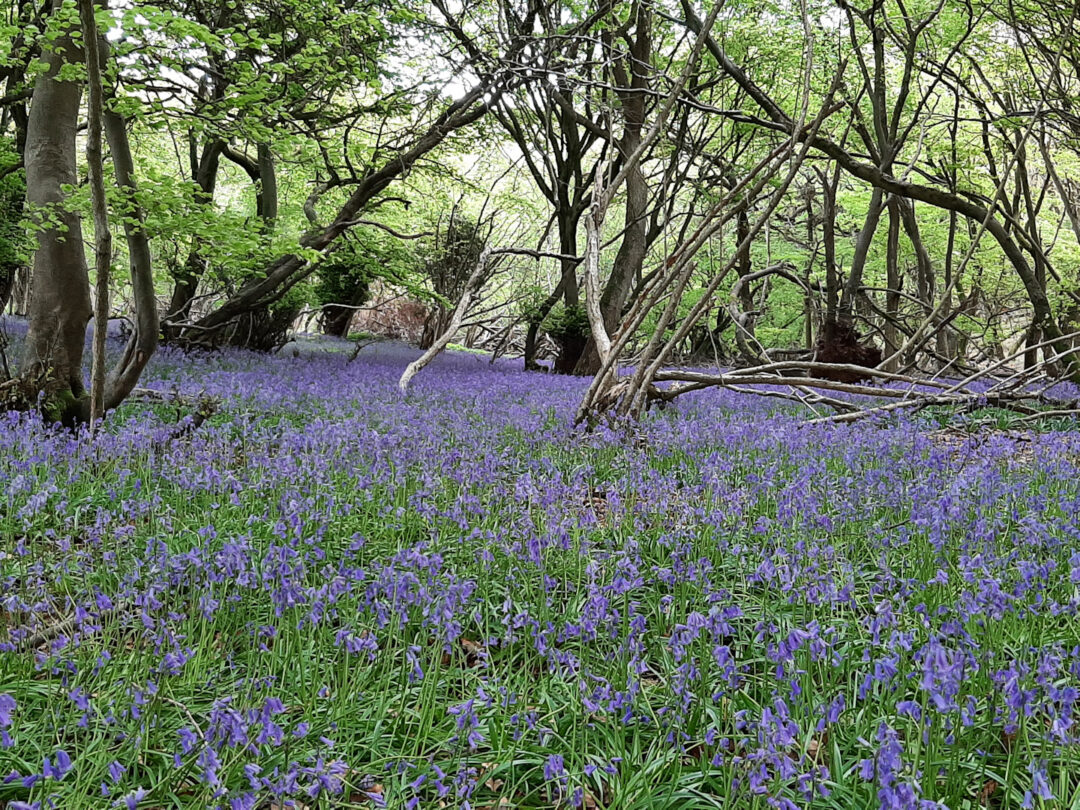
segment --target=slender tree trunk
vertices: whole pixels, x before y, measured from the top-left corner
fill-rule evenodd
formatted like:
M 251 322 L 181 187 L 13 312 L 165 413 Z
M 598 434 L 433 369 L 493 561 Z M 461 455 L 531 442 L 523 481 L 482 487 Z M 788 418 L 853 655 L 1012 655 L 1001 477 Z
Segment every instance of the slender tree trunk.
M 568 258 L 560 259 L 562 294 L 564 305 L 568 307 L 577 307 L 580 303 L 580 294 L 577 276 L 577 269 L 578 263 Z M 564 257 L 577 256 L 577 231 L 580 217 L 569 214 L 560 214 L 558 218 L 558 226 L 560 242 L 560 252 Z
M 117 407 L 131 392 L 158 346 L 159 320 L 149 239 L 145 225 L 145 215 L 137 200 L 137 188 L 134 175 L 134 164 L 125 120 L 120 114 L 107 108 L 104 114 L 104 128 L 111 155 L 116 184 L 120 193 L 119 213 L 122 217 L 128 255 L 134 313 L 134 328 L 120 356 L 109 371 L 105 388 L 105 411 Z M 108 41 L 99 35 L 99 45 L 103 54 L 109 54 Z
M 747 210 L 745 206 L 739 210 L 737 218 L 736 233 L 737 244 L 741 246 L 738 254 L 736 267 L 740 280 L 747 279 L 753 272 L 753 267 L 749 240 L 750 230 L 750 224 Z M 738 287 L 739 295 L 739 305 L 744 313 L 751 313 L 755 308 L 752 285 L 748 283 L 740 283 Z M 751 317 L 741 328 L 751 337 L 755 336 L 755 317 Z
M 273 154 L 268 144 L 260 143 L 257 147 L 257 156 L 260 182 L 259 189 L 260 202 L 258 214 L 266 233 L 274 233 L 278 216 L 279 204 L 278 187 L 276 173 L 276 166 Z
M 13 299 L 13 294 L 18 283 L 21 268 L 20 264 L 14 262 L 0 267 L 0 313 L 2 313 Z
M 0 269 L 0 313 L 10 304 L 14 313 L 20 315 L 27 315 L 30 280 L 30 267 L 21 262 Z M 3 108 L 4 125 L 1 129 L 6 132 L 8 119 L 13 126 L 15 154 L 25 161 L 28 120 L 28 106 L 25 100 L 18 100 Z M 23 84 L 26 79 L 26 61 L 21 61 L 8 67 L 6 71 L 6 88 L 11 89 Z M 24 25 L 27 33 L 36 29 L 31 23 L 37 10 L 32 3 L 19 3 L 18 25 Z M 11 44 L 13 53 L 25 47 L 25 35 L 19 34 Z M 21 210 L 27 201 L 24 189 L 20 197 L 12 200 L 12 210 Z
M 823 171 L 819 173 L 822 183 L 823 198 L 822 205 L 822 231 L 823 253 L 826 275 L 826 309 L 825 322 L 835 322 L 837 317 L 840 293 L 840 283 L 836 259 L 836 192 L 839 175 L 838 170 L 834 170 L 832 182 L 828 179 Z
M 943 270 L 944 303 L 943 311 L 948 318 L 952 313 L 952 294 L 953 264 L 955 259 L 956 233 L 958 221 L 958 214 L 954 211 L 949 211 L 949 225 Z M 946 361 L 957 359 L 960 355 L 958 341 L 954 333 L 942 329 L 938 334 L 938 354 Z
M 900 221 L 899 202 L 895 195 L 890 195 L 887 205 L 888 209 L 888 225 L 886 266 L 885 321 L 883 325 L 883 333 L 885 345 L 884 356 L 892 358 L 900 346 L 898 324 L 899 314 L 901 278 L 898 265 Z M 899 359 L 894 359 L 885 370 L 896 371 Z
M 1027 155 L 1026 148 L 1022 136 L 1016 133 L 1015 171 L 1018 196 L 1022 197 L 1027 220 L 1025 229 L 1028 239 L 1036 281 L 1045 292 L 1047 284 L 1047 262 L 1038 223 L 1041 201 L 1037 203 L 1033 198 L 1026 159 Z M 1034 323 L 1029 334 L 1033 345 L 1041 344 L 1045 339 L 1042 329 Z M 1025 353 L 1025 367 L 1038 362 L 1038 349 Z M 1045 357 L 1050 358 L 1056 351 L 1051 347 L 1046 347 L 1043 351 Z
M 953 272 L 955 256 L 958 215 L 956 211 L 950 209 L 947 240 L 943 265 L 943 294 L 944 298 L 942 310 L 946 318 L 952 316 Z M 950 162 L 947 178 L 949 191 L 955 194 L 958 187 L 958 170 L 959 162 L 957 144 L 960 114 L 960 94 L 954 94 L 953 112 L 949 126 Z M 958 334 L 944 329 L 938 332 L 937 343 L 937 354 L 946 362 L 961 358 L 963 351 Z
M 239 316 L 229 335 L 229 343 L 237 346 L 271 351 L 285 340 L 300 310 L 299 306 L 276 310 L 272 309 L 273 301 L 256 305 Z M 256 198 L 256 211 L 260 232 L 265 240 L 270 239 L 276 227 L 279 207 L 278 190 L 275 161 L 269 145 L 261 143 L 257 145 L 257 161 L 245 161 L 244 165 L 254 183 Z M 335 312 L 334 327 L 346 333 L 351 320 L 352 310 Z
M 922 240 L 914 205 L 910 200 L 898 198 L 897 201 L 900 220 L 916 257 L 917 283 L 917 295 L 922 306 L 925 314 L 931 313 L 935 307 L 936 287 L 936 276 L 930 254 Z
M 88 119 L 87 125 L 86 156 L 91 194 L 95 241 L 95 275 L 94 326 L 89 427 L 94 431 L 104 414 L 106 343 L 108 328 L 109 290 L 109 278 L 112 253 L 112 239 L 109 225 L 103 165 L 103 107 L 100 50 L 96 47 L 98 40 L 94 0 L 79 0 L 79 9 L 84 43 L 89 44 L 84 53 L 87 71 Z
M 813 322 L 814 306 L 811 283 L 811 262 L 806 262 L 803 275 L 804 287 L 803 305 L 804 311 L 804 346 L 808 351 L 814 346 L 814 326 Z M 814 211 L 814 189 L 812 184 L 807 184 L 805 189 L 807 225 L 807 245 L 813 245 L 816 227 Z
M 861 287 L 867 259 L 884 207 L 883 202 L 884 194 L 881 188 L 874 187 L 862 228 L 856 240 L 855 250 L 847 279 L 843 288 L 839 306 L 840 318 L 849 320 L 854 316 L 857 297 Z

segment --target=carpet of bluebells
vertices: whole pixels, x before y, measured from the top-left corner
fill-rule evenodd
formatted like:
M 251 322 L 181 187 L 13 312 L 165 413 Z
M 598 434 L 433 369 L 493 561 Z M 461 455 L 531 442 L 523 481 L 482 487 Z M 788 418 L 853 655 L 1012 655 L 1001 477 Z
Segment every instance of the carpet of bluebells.
M 159 354 L 144 383 L 161 391 L 218 396 L 221 409 L 198 429 L 171 439 L 189 407 L 130 402 L 93 439 L 13 414 L 0 416 L 0 802 L 8 808 L 488 808 L 1068 808 L 1080 801 L 1080 432 L 942 434 L 924 420 L 803 428 L 793 405 L 720 390 L 692 395 L 632 427 L 575 430 L 570 422 L 585 381 L 530 373 L 466 353 L 443 356 L 402 397 L 395 381 L 414 351 L 385 344 L 367 348 L 349 365 L 349 345 L 321 344 L 272 356 Z

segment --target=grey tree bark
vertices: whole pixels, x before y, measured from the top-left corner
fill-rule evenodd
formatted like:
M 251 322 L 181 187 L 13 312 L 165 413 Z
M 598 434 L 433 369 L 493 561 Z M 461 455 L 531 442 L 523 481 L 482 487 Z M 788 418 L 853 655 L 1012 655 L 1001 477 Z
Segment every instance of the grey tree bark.
M 88 111 L 86 155 L 92 203 L 95 243 L 95 277 L 94 326 L 91 381 L 90 430 L 94 431 L 104 414 L 105 367 L 109 304 L 109 278 L 112 253 L 112 238 L 109 226 L 103 166 L 103 100 L 100 49 L 93 47 L 85 49 L 87 76 Z M 84 43 L 98 43 L 98 34 L 93 0 L 79 0 L 79 13 Z
M 77 81 L 60 79 L 63 65 L 84 62 L 84 52 L 72 36 L 79 20 L 67 21 L 66 27 L 42 52 L 47 68 L 35 82 L 28 125 L 26 155 L 28 195 L 35 216 L 42 225 L 35 254 L 28 332 L 16 389 L 8 389 L 7 405 L 32 409 L 44 393 L 44 416 L 71 425 L 89 420 L 91 403 L 84 386 L 81 369 L 87 325 L 92 313 L 88 275 L 80 217 L 69 209 L 64 187 L 76 185 L 76 142 L 82 85 Z M 154 292 L 149 244 L 135 195 L 132 159 L 124 119 L 106 108 L 101 117 L 110 148 L 117 183 L 122 193 L 124 219 L 136 310 L 134 331 L 119 359 L 109 371 L 104 381 L 103 410 L 114 408 L 131 392 L 157 344 L 158 319 Z M 102 36 L 96 41 L 103 60 L 109 55 L 108 44 Z M 53 14 L 60 11 L 63 0 L 51 0 Z
M 65 64 L 82 63 L 82 49 L 73 41 L 71 24 L 56 39 L 44 43 L 41 57 L 46 66 L 35 82 L 28 121 L 25 166 L 27 181 L 27 201 L 40 228 L 34 259 L 29 312 L 29 328 L 20 367 L 27 397 L 45 393 L 51 417 L 70 423 L 77 419 L 86 394 L 81 370 L 86 328 L 92 313 L 87 262 L 83 249 L 80 215 L 68 209 L 65 187 L 76 185 L 76 136 L 82 88 L 79 81 L 63 80 L 58 75 Z M 53 14 L 61 9 L 62 0 L 51 0 Z

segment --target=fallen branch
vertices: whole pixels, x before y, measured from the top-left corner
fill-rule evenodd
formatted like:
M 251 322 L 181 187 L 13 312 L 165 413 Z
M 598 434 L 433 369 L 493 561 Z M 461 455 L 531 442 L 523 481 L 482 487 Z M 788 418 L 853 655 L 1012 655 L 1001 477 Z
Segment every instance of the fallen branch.
M 72 632 L 80 622 L 79 618 L 73 614 L 62 620 L 45 627 L 32 635 L 12 642 L 15 653 L 26 653 L 34 650 Z M 127 605 L 117 605 L 100 611 L 96 618 L 96 622 L 100 622 L 128 607 Z M 13 635 L 21 628 L 11 630 Z
M 217 412 L 220 406 L 220 400 L 204 394 L 193 397 L 174 392 L 168 393 L 146 388 L 136 388 L 131 393 L 128 398 L 137 401 L 192 407 L 195 411 L 188 422 L 181 422 L 182 418 L 178 410 L 176 427 L 168 434 L 154 443 L 158 449 L 197 430 L 211 417 Z
M 399 380 L 399 387 L 402 393 L 406 393 L 411 380 L 437 357 L 450 342 L 462 323 L 471 304 L 488 277 L 488 268 L 493 251 L 485 248 L 481 253 L 476 265 L 466 283 L 464 291 L 455 308 L 449 325 L 429 349 L 419 358 L 408 365 Z
M 376 336 L 365 338 L 357 340 L 352 353 L 346 362 L 346 365 L 350 364 L 357 359 L 362 349 L 368 346 L 384 341 L 386 339 Z

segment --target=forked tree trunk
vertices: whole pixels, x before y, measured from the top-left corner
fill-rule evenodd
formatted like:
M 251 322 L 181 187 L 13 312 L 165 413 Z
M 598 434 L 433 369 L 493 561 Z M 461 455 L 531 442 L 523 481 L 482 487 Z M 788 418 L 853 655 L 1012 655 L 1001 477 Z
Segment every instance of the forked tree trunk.
M 64 187 L 76 185 L 76 140 L 81 92 L 80 83 L 59 78 L 63 65 L 83 62 L 82 48 L 74 42 L 70 27 L 45 46 L 41 57 L 47 66 L 35 84 L 28 124 L 25 160 L 29 201 L 34 216 L 45 225 L 38 235 L 29 311 L 29 328 L 16 389 L 17 395 L 6 397 L 6 405 L 25 408 L 35 407 L 40 393 L 45 395 L 44 417 L 69 424 L 88 421 L 91 405 L 81 377 L 86 328 L 92 312 L 80 217 L 69 209 Z M 116 180 L 122 196 L 124 224 L 136 310 L 134 332 L 121 355 L 105 378 L 104 410 L 116 407 L 130 393 L 157 344 L 158 323 L 148 242 L 141 210 L 136 203 L 131 153 L 122 116 L 106 110 L 103 123 L 112 154 Z M 97 44 L 104 59 L 109 51 L 107 41 L 100 37 Z M 54 14 L 60 9 L 63 0 L 51 0 Z M 90 81 L 100 81 L 100 76 L 90 75 Z

